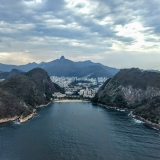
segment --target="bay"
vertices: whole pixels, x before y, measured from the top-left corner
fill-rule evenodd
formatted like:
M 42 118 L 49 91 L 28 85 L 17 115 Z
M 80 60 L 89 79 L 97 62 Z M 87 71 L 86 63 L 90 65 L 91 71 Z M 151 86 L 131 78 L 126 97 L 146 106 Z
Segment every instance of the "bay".
M 0 124 L 0 160 L 71 160 L 146 160 L 156 160 L 160 159 L 160 131 L 156 130 L 145 125 L 145 124 L 130 117 L 128 112 L 122 112 L 105 108 L 85 102 L 69 102 L 65 103 L 53 103 L 46 107 L 38 109 L 38 116 L 24 123 L 20 124 L 16 122 L 12 122 Z

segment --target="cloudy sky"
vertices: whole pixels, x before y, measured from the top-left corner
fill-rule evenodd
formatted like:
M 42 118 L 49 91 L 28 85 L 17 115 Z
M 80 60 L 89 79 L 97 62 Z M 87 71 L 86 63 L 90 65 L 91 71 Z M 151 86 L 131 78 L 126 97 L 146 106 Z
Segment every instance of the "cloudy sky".
M 33 62 L 50 61 L 58 58 L 62 55 L 69 59 L 76 61 L 91 60 L 95 62 L 100 62 L 106 65 L 119 68 L 138 67 L 144 69 L 160 69 L 160 0 L 0 0 L 0 63 L 15 64 L 25 64 L 29 62 Z

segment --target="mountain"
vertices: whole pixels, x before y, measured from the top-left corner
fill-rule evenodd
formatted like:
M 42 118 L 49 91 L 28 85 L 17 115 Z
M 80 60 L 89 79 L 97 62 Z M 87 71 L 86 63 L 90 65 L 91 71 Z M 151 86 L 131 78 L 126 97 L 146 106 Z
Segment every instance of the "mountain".
M 92 66 L 88 66 L 81 68 L 78 69 L 78 72 L 75 73 L 75 76 L 78 77 L 84 77 L 86 76 L 90 78 L 101 77 L 112 77 L 113 75 L 109 72 L 108 72 L 103 68 L 101 66 L 95 65 L 90 65 Z
M 82 61 L 76 62 L 77 66 L 83 68 L 84 67 L 93 66 L 97 65 L 95 66 L 99 66 L 103 68 L 112 76 L 114 76 L 119 70 L 115 68 L 102 65 L 101 63 L 93 63 L 92 61 L 88 60 L 87 61 L 83 61 L 82 63 Z
M 113 78 L 107 80 L 104 84 L 99 90 L 96 96 L 94 97 L 93 102 L 100 103 L 109 106 L 121 108 L 127 108 L 132 109 L 134 114 L 144 118 L 152 121 L 157 122 L 160 120 L 160 73 L 152 72 L 141 70 L 137 68 L 134 68 L 130 69 L 123 69 L 118 72 Z
M 63 58 L 65 57 L 63 55 L 61 58 L 47 63 L 40 65 L 40 68 L 42 68 L 46 70 L 50 76 L 66 76 L 70 77 L 71 76 L 75 76 L 75 72 L 76 73 L 78 68 L 77 67 L 73 61 Z
M 5 80 L 0 83 L 0 119 L 3 121 L 4 118 L 7 122 L 7 119 L 11 119 L 15 117 L 21 119 L 22 119 L 32 114 L 37 107 L 41 105 L 45 105 L 49 103 L 52 97 L 52 95 L 56 90 L 47 73 L 44 69 L 36 68 L 22 75 L 12 77 Z
M 0 75 L 0 79 L 5 79 L 15 76 L 20 75 L 26 73 L 22 71 L 17 69 L 13 69 L 9 72 L 1 72 Z
M 22 71 L 27 72 L 32 69 L 35 68 L 36 68 L 40 65 L 34 62 L 33 63 L 29 63 L 25 65 L 18 65 L 20 66 L 14 65 L 4 64 L 0 63 L 0 67 L 1 71 L 5 72 L 9 72 L 13 69 L 17 69 Z
M 94 78 L 98 76 L 101 77 L 111 77 L 117 73 L 118 71 L 118 69 L 108 67 L 103 65 L 99 63 L 94 63 L 90 61 L 78 62 L 74 62 L 65 58 L 63 55 L 61 58 L 50 62 L 41 64 L 39 67 L 45 69 L 51 77 L 52 76 L 65 76 L 72 77 L 70 76 L 81 77 L 89 77 Z
M 94 77 L 94 78 L 98 76 L 101 77 L 109 77 L 107 78 L 114 76 L 118 71 L 118 69 L 105 66 L 99 63 L 94 63 L 90 61 L 83 61 L 75 62 L 67 59 L 63 56 L 59 59 L 57 59 L 50 62 L 42 62 L 39 64 L 35 63 L 31 63 L 24 65 L 17 66 L 13 65 L 10 65 L 0 64 L 0 69 L 4 72 L 10 72 L 13 68 L 21 70 L 25 72 L 30 70 L 34 68 L 42 68 L 46 70 L 50 76 L 66 76 L 70 77 L 72 76 L 81 77 L 85 76 L 90 77 Z
M 160 73 L 160 71 L 159 70 L 155 70 L 151 69 L 152 70 L 146 70 L 150 72 L 155 72 Z

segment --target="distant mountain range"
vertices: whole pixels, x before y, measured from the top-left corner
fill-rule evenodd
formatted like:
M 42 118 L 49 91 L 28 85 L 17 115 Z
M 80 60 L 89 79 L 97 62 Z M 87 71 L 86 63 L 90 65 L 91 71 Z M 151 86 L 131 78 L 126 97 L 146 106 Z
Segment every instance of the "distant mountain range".
M 95 63 L 89 60 L 85 61 L 83 61 L 75 62 L 65 58 L 63 55 L 60 59 L 57 59 L 50 62 L 41 62 L 40 64 L 34 63 L 36 62 L 25 64 L 27 65 L 18 65 L 20 66 L 15 65 L 1 64 L 0 62 L 0 70 L 3 72 L 9 72 L 13 69 L 17 69 L 23 71 L 23 72 L 27 72 L 32 69 L 35 68 L 40 68 L 44 69 L 48 72 L 49 76 L 65 76 L 72 77 L 70 76 L 81 77 L 88 77 L 92 78 L 101 77 L 107 77 L 109 78 L 115 75 L 119 70 L 119 69 L 114 68 L 103 65 L 100 63 Z
M 13 69 L 9 72 L 0 72 L 0 79 L 5 79 L 19 75 L 26 73 L 22 71 L 17 69 Z

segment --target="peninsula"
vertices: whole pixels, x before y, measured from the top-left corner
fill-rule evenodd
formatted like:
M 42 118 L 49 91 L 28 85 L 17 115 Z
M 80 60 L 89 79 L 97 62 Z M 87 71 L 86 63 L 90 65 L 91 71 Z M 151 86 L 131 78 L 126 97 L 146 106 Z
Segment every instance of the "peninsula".
M 38 68 L 36 68 L 22 75 L 12 77 L 5 80 L 0 83 L 0 121 L 1 123 L 18 119 L 21 123 L 33 117 L 37 108 L 41 106 L 43 106 L 49 104 L 52 98 L 52 94 L 56 91 L 55 85 L 51 82 L 50 78 L 45 70 Z
M 129 69 L 121 69 L 114 77 L 107 80 L 99 90 L 95 97 L 92 100 L 93 103 L 97 103 L 103 105 L 112 107 L 117 108 L 128 109 L 132 111 L 131 115 L 146 122 L 147 124 L 151 125 L 160 129 L 160 82 L 160 73 L 153 72 L 141 70 L 137 68 L 133 68 Z

